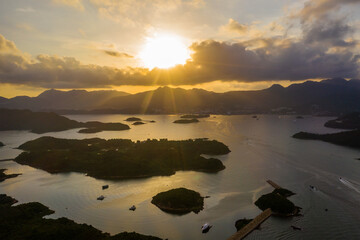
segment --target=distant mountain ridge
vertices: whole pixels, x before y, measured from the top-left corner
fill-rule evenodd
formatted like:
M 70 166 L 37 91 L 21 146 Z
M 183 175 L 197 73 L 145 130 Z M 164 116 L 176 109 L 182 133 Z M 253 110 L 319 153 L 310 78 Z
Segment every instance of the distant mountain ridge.
M 74 90 L 66 92 L 54 90 L 48 90 L 34 98 L 24 97 L 17 97 L 10 99 L 0 99 L 0 107 L 7 108 L 25 108 L 33 110 L 50 110 L 62 113 L 137 113 L 157 114 L 188 113 L 234 114 L 276 113 L 281 114 L 289 113 L 298 114 L 322 114 L 331 113 L 335 114 L 356 111 L 360 111 L 360 80 L 354 79 L 348 81 L 342 78 L 326 79 L 319 82 L 311 81 L 293 84 L 287 87 L 276 84 L 264 90 L 248 91 L 233 91 L 222 93 L 217 93 L 200 89 L 187 90 L 180 88 L 160 87 L 156 90 L 130 94 L 113 91 L 101 91 L 89 92 L 82 90 Z
M 45 91 L 36 97 L 20 96 L 9 99 L 4 98 L 0 98 L 0 108 L 30 109 L 31 110 L 51 110 L 62 109 L 83 110 L 87 110 L 96 108 L 101 105 L 105 102 L 115 97 L 124 96 L 128 95 L 128 93 L 112 90 L 93 91 L 79 90 L 62 91 L 58 90 L 51 89 Z

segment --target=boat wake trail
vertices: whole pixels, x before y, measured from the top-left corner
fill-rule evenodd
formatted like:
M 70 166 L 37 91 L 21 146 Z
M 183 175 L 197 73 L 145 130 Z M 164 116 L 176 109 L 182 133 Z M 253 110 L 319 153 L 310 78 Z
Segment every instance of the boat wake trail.
M 350 188 L 356 191 L 356 192 L 360 193 L 360 189 L 357 187 L 352 183 L 345 179 L 340 177 L 339 180 L 339 181 L 349 188 Z

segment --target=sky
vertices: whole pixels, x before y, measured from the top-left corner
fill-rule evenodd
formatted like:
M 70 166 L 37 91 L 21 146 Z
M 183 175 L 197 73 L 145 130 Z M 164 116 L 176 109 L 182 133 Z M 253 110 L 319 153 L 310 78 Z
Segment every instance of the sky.
M 360 50 L 360 0 L 271 0 L 120 0 L 0 0 L 0 96 L 9 97 L 20 95 L 35 96 L 46 89 L 114 89 L 132 93 L 152 89 L 165 85 L 187 88 L 200 88 L 218 92 L 262 89 L 278 83 L 284 86 L 309 79 L 316 80 L 336 77 L 351 78 L 359 78 Z

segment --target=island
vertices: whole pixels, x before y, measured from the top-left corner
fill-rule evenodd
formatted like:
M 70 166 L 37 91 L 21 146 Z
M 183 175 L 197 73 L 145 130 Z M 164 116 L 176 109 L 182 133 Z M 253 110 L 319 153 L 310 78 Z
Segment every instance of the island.
M 186 214 L 191 212 L 198 213 L 203 209 L 204 202 L 204 198 L 198 192 L 184 188 L 177 188 L 168 191 L 159 193 L 153 197 L 151 203 L 152 203 L 162 210 L 169 213 L 180 214 L 178 215 Z
M 37 202 L 33 202 L 12 206 L 17 200 L 4 194 L 0 194 L 0 239 L 4 240 L 23 239 L 30 239 L 75 240 L 135 240 L 162 240 L 156 237 L 143 235 L 133 232 L 124 232 L 111 236 L 107 233 L 104 233 L 90 225 L 84 224 L 79 224 L 67 218 L 49 219 L 43 217 L 54 213 L 55 212 L 42 204 Z
M 351 147 L 356 148 L 360 148 L 360 130 L 353 130 L 351 131 L 346 131 L 337 133 L 325 134 L 318 134 L 314 133 L 302 132 L 297 133 L 292 136 L 294 138 L 308 140 L 319 140 L 339 145 Z
M 85 125 L 88 128 L 82 129 L 81 129 L 77 132 L 82 133 L 95 133 L 103 131 L 116 131 L 127 130 L 131 128 L 128 125 L 120 123 L 104 123 L 96 121 L 89 121 L 91 122 L 86 122 Z
M 124 121 L 131 121 L 129 122 L 134 121 L 132 122 L 138 121 L 142 121 L 142 119 L 140 118 L 134 117 L 130 117 L 128 118 Z
M 137 121 L 132 124 L 133 125 L 141 125 L 146 124 L 140 121 Z
M 22 174 L 7 174 L 3 173 L 8 169 L 0 169 L 0 182 L 1 182 L 9 178 L 14 178 Z
M 191 119 L 182 119 L 176 120 L 172 123 L 182 124 L 195 123 L 199 122 L 199 120 L 195 118 Z
M 273 214 L 273 215 L 284 216 L 293 216 L 297 214 L 299 209 L 290 201 L 285 197 L 289 196 L 294 194 L 292 192 L 286 189 L 278 190 L 280 189 L 275 189 L 274 191 L 268 194 L 262 195 L 255 203 L 255 205 L 264 211 L 265 210 L 269 208 L 270 208 Z
M 0 147 L 6 146 L 5 145 L 5 144 L 1 142 L 0 143 Z
M 131 128 L 129 126 L 121 123 L 112 123 L 90 122 L 86 122 L 84 123 L 69 119 L 51 112 L 33 112 L 29 110 L 5 109 L 0 109 L 0 131 L 11 130 L 29 130 L 34 133 L 38 133 L 39 134 L 49 132 L 55 132 L 78 128 L 86 128 L 79 131 L 81 133 L 92 133 L 101 131 L 106 130 L 116 131 L 121 130 L 126 130 Z
M 212 173 L 215 173 L 224 169 L 225 167 L 220 160 L 212 157 L 208 158 L 203 157 L 202 154 L 215 155 L 222 155 L 230 152 L 229 148 L 224 144 L 215 140 L 201 139 L 175 141 L 166 139 L 139 141 L 134 142 L 127 139 L 111 139 L 107 140 L 98 138 L 82 139 L 83 140 L 71 139 L 61 139 L 47 136 L 26 142 L 18 147 L 24 151 L 13 160 L 18 163 L 41 169 L 51 173 L 79 172 L 95 178 L 104 179 L 118 179 L 141 178 L 155 176 L 169 176 L 180 170 L 189 170 Z
M 244 227 L 254 219 L 250 219 L 242 218 L 244 219 L 240 219 L 235 222 L 235 226 L 237 230 L 238 231 Z
M 208 114 L 185 114 L 187 115 L 183 115 L 179 118 L 191 118 L 189 119 L 198 118 L 207 118 L 211 116 Z
M 333 120 L 328 121 L 323 125 L 326 127 L 338 129 L 360 129 L 360 112 L 351 112 L 353 113 L 346 114 Z

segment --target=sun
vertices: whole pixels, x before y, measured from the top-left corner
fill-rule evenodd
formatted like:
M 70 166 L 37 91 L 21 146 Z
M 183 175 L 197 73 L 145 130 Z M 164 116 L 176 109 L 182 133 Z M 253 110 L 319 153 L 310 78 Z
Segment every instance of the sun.
M 167 35 L 163 34 L 152 38 L 148 38 L 144 46 L 139 55 L 139 57 L 144 65 L 146 67 L 150 69 L 157 68 L 161 68 L 163 69 L 173 67 L 179 64 L 185 64 L 188 59 L 190 59 L 190 51 L 182 41 L 181 37 L 174 35 Z

